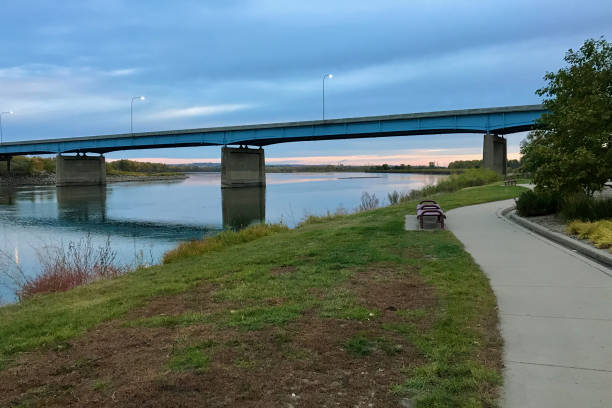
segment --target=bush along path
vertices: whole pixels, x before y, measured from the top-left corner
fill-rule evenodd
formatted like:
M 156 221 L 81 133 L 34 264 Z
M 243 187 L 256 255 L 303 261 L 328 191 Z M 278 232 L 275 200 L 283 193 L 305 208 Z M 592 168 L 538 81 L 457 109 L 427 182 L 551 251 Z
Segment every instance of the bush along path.
M 307 407 L 336 406 L 495 406 L 501 379 L 501 340 L 497 326 L 496 301 L 486 277 L 450 231 L 426 233 L 403 231 L 404 214 L 414 212 L 414 201 L 383 208 L 351 215 L 314 218 L 293 230 L 275 226 L 258 226 L 214 238 L 207 244 L 188 244 L 168 256 L 165 264 L 139 270 L 115 279 L 98 282 L 66 292 L 40 296 L 0 309 L 0 406 L 284 406 Z M 444 209 L 517 196 L 522 188 L 488 185 L 435 196 Z

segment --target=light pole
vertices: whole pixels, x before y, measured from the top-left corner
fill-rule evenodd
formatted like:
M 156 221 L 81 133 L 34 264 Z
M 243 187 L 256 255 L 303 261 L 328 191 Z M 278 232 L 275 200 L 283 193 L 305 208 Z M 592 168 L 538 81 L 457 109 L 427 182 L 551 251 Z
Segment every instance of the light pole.
M 134 100 L 145 100 L 145 97 L 143 96 L 135 96 L 131 98 L 131 102 L 130 121 L 130 134 L 133 134 L 133 104 Z
M 325 74 L 322 79 L 322 117 L 324 121 L 325 119 L 325 80 L 333 78 L 333 75 L 330 73 L 326 74 Z
M 0 144 L 3 143 L 3 138 L 2 121 L 2 115 L 9 114 L 7 115 L 12 115 L 15 113 L 12 111 L 3 111 L 5 112 L 0 112 Z

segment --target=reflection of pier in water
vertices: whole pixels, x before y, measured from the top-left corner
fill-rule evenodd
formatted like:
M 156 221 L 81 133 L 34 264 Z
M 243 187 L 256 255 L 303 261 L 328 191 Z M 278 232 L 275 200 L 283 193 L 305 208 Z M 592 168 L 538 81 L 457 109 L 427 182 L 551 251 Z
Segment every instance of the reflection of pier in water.
M 104 235 L 116 235 L 124 237 L 138 237 L 160 239 L 173 241 L 193 239 L 199 239 L 207 235 L 214 235 L 221 230 L 220 226 L 203 226 L 174 223 L 155 222 L 113 219 L 108 217 L 106 204 L 107 192 L 105 186 L 92 186 L 88 187 L 62 187 L 56 189 L 57 212 L 27 213 L 19 216 L 19 224 L 27 226 L 39 226 L 63 229 L 81 230 L 88 233 Z M 21 201 L 37 201 L 37 195 L 12 189 L 7 191 L 3 189 L 0 193 L 0 205 L 14 206 Z M 7 221 L 16 222 L 11 216 Z M 52 195 L 44 198 L 52 199 Z M 1 213 L 0 218 L 4 218 Z
M 77 222 L 98 223 L 106 221 L 106 197 L 107 195 L 106 186 L 87 186 L 83 187 L 57 187 L 58 219 L 63 220 Z
M 240 188 L 222 188 L 222 203 L 223 225 L 227 228 L 238 229 L 243 228 L 251 224 L 265 221 L 265 187 L 244 187 Z
M 57 204 L 56 211 L 31 213 L 27 211 L 20 214 L 18 222 L 23 225 L 42 226 L 54 228 L 79 230 L 94 234 L 109 235 L 117 235 L 125 237 L 141 237 L 172 240 L 198 239 L 204 236 L 217 234 L 222 229 L 220 224 L 203 226 L 184 224 L 113 219 L 107 216 L 107 190 L 105 186 L 80 187 L 60 187 L 34 193 L 12 189 L 1 189 L 0 194 L 0 204 L 12 207 L 20 202 L 38 202 L 42 197 L 45 201 L 56 199 Z M 222 189 L 222 220 L 224 228 L 239 229 L 254 223 L 265 221 L 265 187 L 248 187 L 232 189 Z

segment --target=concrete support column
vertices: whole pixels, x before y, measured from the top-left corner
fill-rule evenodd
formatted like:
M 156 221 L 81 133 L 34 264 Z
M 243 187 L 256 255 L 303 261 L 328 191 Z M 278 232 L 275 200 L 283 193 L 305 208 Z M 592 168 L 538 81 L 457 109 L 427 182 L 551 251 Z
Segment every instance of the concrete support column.
M 507 140 L 503 137 L 492 134 L 485 134 L 483 144 L 483 167 L 493 170 L 504 175 L 506 174 L 507 156 Z
M 6 167 L 4 168 L 0 168 L 0 177 L 4 176 L 7 177 L 11 176 L 11 157 L 0 157 L 0 163 L 2 162 L 6 162 Z
M 222 189 L 222 214 L 224 227 L 230 228 L 235 230 L 243 228 L 255 223 L 263 223 L 265 220 L 265 195 L 266 191 L 265 187 L 249 187 L 245 188 L 226 188 Z
M 105 158 L 102 156 L 64 156 L 58 155 L 56 159 L 56 186 L 75 186 L 102 185 L 106 185 L 106 173 Z
M 221 187 L 225 188 L 265 186 L 265 164 L 264 149 L 235 148 L 223 147 L 221 161 Z

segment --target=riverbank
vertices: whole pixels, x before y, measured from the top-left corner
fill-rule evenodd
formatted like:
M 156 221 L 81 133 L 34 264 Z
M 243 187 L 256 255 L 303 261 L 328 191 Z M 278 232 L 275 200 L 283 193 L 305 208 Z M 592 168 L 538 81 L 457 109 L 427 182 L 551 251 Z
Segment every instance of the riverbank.
M 378 170 L 365 170 L 366 173 L 379 173 L 416 174 L 439 175 L 443 175 L 460 174 L 464 173 L 467 169 L 454 169 L 442 168 L 420 169 L 400 169 Z
M 422 233 L 403 230 L 403 215 L 415 212 L 415 201 L 351 215 L 314 218 L 292 230 L 281 229 L 258 235 L 248 230 L 216 238 L 216 244 L 198 255 L 178 258 L 169 263 L 138 270 L 122 277 L 0 308 L 0 357 L 4 367 L 0 374 L 0 405 L 38 404 L 70 406 L 96 406 L 117 401 L 124 406 L 136 406 L 144 400 L 166 405 L 199 406 L 203 400 L 217 406 L 240 406 L 257 402 L 265 406 L 338 404 L 342 406 L 400 406 L 400 402 L 421 406 L 493 405 L 501 382 L 501 340 L 497 326 L 496 300 L 483 273 L 451 232 Z M 495 184 L 435 196 L 445 210 L 465 205 L 514 197 L 523 189 Z
M 155 181 L 178 180 L 187 179 L 189 176 L 183 173 L 177 173 L 175 174 L 123 174 L 107 175 L 107 183 L 129 182 L 144 181 Z M 56 185 L 56 179 L 55 174 L 47 174 L 49 175 L 33 176 L 14 176 L 9 178 L 5 177 L 0 177 L 0 186 L 12 186 L 16 187 L 23 186 L 37 186 Z

